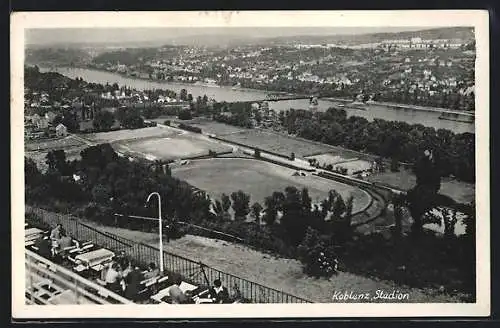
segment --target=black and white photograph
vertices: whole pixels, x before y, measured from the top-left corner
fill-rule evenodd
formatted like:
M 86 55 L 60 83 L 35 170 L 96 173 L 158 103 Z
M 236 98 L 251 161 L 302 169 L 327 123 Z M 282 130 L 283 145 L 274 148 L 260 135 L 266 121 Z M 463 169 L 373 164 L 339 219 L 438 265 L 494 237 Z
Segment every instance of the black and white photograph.
M 18 12 L 11 17 L 11 83 L 13 316 L 18 318 L 185 317 L 482 316 L 490 315 L 488 13 L 480 11 L 325 11 L 155 12 Z M 24 247 L 19 241 L 24 229 Z

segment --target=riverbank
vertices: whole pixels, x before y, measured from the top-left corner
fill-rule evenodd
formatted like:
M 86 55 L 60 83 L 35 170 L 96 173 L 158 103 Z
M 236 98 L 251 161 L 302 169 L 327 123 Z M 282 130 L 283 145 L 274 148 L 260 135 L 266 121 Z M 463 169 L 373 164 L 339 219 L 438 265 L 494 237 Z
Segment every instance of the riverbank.
M 186 83 L 172 82 L 135 77 L 130 77 L 107 71 L 84 68 L 45 67 L 41 66 L 41 71 L 56 71 L 63 75 L 73 78 L 80 77 L 89 82 L 105 84 L 117 83 L 121 86 L 127 86 L 138 90 L 169 89 L 179 93 L 184 87 L 194 98 L 205 95 L 219 102 L 252 102 L 267 99 L 269 92 L 262 90 L 226 87 L 209 87 Z M 377 119 L 383 119 L 387 121 L 401 121 L 410 124 L 420 124 L 438 129 L 444 129 L 459 133 L 469 132 L 474 133 L 475 128 L 474 124 L 440 119 L 441 112 L 411 109 L 403 110 L 391 106 L 368 104 L 366 110 L 361 110 L 344 106 L 348 116 L 356 116 L 363 117 L 370 121 Z M 299 99 L 295 100 L 284 100 L 269 102 L 269 107 L 277 112 L 289 110 L 290 108 L 301 109 L 309 108 L 309 99 Z M 317 111 L 325 111 L 334 105 L 332 100 L 320 99 L 317 107 Z
M 116 71 L 111 71 L 106 69 L 88 65 L 77 65 L 72 67 L 52 67 L 49 69 L 74 69 L 86 69 L 104 72 L 118 75 L 126 78 L 143 80 L 145 81 L 179 85 L 188 87 L 193 86 L 212 88 L 224 88 L 233 90 L 258 93 L 265 92 L 278 95 L 285 95 L 299 99 L 311 97 L 304 94 L 284 92 L 279 90 L 255 89 L 240 87 L 235 88 L 234 86 L 220 84 L 204 83 L 199 81 L 193 82 L 186 82 L 172 81 L 148 78 Z M 466 116 L 475 116 L 475 112 L 465 111 L 459 111 L 445 108 L 396 103 L 388 102 L 370 101 L 365 104 L 370 105 L 386 106 L 394 108 L 407 109 L 445 113 L 458 114 Z M 352 103 L 352 100 L 343 98 L 331 97 L 318 97 L 318 99 L 334 102 L 341 102 L 347 104 Z M 47 68 L 46 66 L 42 66 L 43 68 Z

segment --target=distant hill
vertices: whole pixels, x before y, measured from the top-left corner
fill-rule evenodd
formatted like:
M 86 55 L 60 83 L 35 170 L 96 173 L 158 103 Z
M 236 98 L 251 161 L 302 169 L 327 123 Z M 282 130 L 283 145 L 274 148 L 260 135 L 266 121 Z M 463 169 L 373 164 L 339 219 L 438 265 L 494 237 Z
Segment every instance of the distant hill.
M 304 42 L 322 44 L 332 43 L 353 44 L 374 43 L 389 39 L 406 39 L 414 37 L 420 37 L 423 39 L 449 39 L 474 40 L 474 32 L 472 27 L 451 27 L 449 28 L 444 28 L 426 29 L 418 31 L 383 33 L 353 35 L 311 36 L 310 35 L 287 37 L 275 37 L 266 39 L 267 42 L 280 43 L 300 43 Z
M 420 37 L 424 39 L 451 39 L 474 40 L 474 35 L 473 28 L 469 27 L 436 28 L 428 29 L 424 28 L 418 31 L 394 32 L 389 32 L 366 34 L 325 34 L 324 32 L 320 35 L 304 35 L 272 37 L 262 36 L 240 35 L 232 33 L 211 33 L 207 32 L 194 35 L 174 37 L 167 37 L 163 40 L 159 39 L 152 41 L 144 40 L 140 41 L 116 42 L 112 40 L 104 42 L 77 42 L 55 43 L 48 45 L 43 45 L 27 44 L 26 48 L 30 50 L 37 50 L 45 48 L 50 48 L 55 49 L 60 48 L 67 49 L 90 48 L 101 51 L 123 50 L 123 48 L 152 48 L 166 45 L 187 46 L 225 47 L 232 46 L 255 45 L 290 44 L 297 43 L 324 44 L 329 43 L 348 44 L 353 45 L 367 43 L 375 43 L 387 39 L 405 39 L 413 37 Z

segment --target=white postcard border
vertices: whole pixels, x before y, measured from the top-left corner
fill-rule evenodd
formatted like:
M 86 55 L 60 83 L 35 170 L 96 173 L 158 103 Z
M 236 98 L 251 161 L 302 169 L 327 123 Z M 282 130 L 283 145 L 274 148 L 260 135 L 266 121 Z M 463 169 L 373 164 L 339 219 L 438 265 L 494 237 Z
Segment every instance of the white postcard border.
M 489 12 L 477 10 L 429 11 L 413 10 L 409 11 L 314 11 L 205 12 L 39 12 L 35 13 L 19 12 L 11 15 L 11 129 L 12 251 L 12 314 L 14 318 L 217 318 L 239 318 L 362 317 L 379 317 L 488 316 L 490 312 L 490 207 L 489 147 Z M 475 28 L 477 50 L 476 71 L 476 211 L 478 219 L 476 224 L 477 238 L 476 250 L 477 260 L 477 302 L 469 304 L 441 303 L 415 304 L 342 304 L 338 303 L 318 304 L 256 304 L 214 305 L 76 305 L 38 306 L 25 304 L 24 287 L 24 246 L 22 242 L 24 214 L 23 101 L 24 30 L 30 28 L 97 27 L 226 27 L 247 26 L 322 27 L 335 26 L 344 27 L 387 26 L 388 22 L 393 26 L 425 26 L 434 27 L 457 26 L 470 26 Z

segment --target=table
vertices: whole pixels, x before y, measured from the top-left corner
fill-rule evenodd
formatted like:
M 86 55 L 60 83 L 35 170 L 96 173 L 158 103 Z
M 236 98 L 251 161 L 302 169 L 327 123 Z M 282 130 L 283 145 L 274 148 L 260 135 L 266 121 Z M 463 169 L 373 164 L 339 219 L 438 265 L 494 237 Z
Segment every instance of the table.
M 192 291 L 198 288 L 198 286 L 193 285 L 186 282 L 182 281 L 179 287 L 183 293 L 186 293 L 186 291 Z
M 162 303 L 166 303 L 162 301 L 163 298 L 170 295 L 169 291 L 171 286 L 168 287 L 161 290 L 156 294 L 150 297 L 152 299 L 156 301 Z
M 106 261 L 110 260 L 115 256 L 114 252 L 111 251 L 107 249 L 102 248 L 97 250 L 78 255 L 75 258 L 75 260 L 80 261 L 85 265 L 88 267 L 92 267 L 102 263 Z
M 28 228 L 30 229 L 25 229 L 25 242 L 33 241 L 34 240 L 38 239 L 43 232 L 43 230 L 36 228 Z

